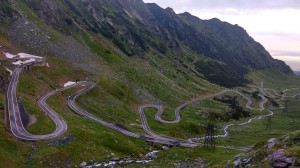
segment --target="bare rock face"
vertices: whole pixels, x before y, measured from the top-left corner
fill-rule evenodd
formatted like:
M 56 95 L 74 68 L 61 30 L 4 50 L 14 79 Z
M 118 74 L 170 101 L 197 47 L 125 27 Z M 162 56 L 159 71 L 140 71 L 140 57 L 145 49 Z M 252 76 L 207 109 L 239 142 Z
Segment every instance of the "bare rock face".
M 85 167 L 87 164 L 87 162 L 83 161 L 80 165 L 80 167 Z
M 270 149 L 270 148 L 274 147 L 274 146 L 276 143 L 276 138 L 272 138 L 270 139 L 269 139 L 266 145 L 265 146 L 265 147 Z
M 0 22 L 8 23 L 12 20 L 19 16 L 19 13 L 15 10 L 11 8 L 11 6 L 10 2 L 6 1 L 1 1 L 0 4 Z
M 237 168 L 241 166 L 243 167 L 248 166 L 251 164 L 252 158 L 253 157 L 248 157 L 250 158 L 238 159 L 233 162 L 233 164 L 234 168 Z
M 293 157 L 286 156 L 285 151 L 284 149 L 280 149 L 276 151 L 267 157 L 268 160 L 272 161 L 272 167 L 275 168 L 286 168 L 290 166 L 295 162 L 295 158 Z

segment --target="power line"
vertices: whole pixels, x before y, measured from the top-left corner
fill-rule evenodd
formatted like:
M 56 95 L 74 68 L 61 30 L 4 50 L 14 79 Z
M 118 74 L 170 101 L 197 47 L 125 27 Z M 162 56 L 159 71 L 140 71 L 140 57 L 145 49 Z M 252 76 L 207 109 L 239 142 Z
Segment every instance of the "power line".
M 286 99 L 284 102 L 284 105 L 283 112 L 288 112 L 288 103 Z
M 271 130 L 272 122 L 271 118 L 272 120 L 272 116 L 268 116 L 268 118 L 266 126 L 266 130 Z
M 214 129 L 214 125 L 212 124 L 208 124 L 206 134 L 204 141 L 204 147 L 207 148 L 211 149 L 215 149 L 215 144 Z

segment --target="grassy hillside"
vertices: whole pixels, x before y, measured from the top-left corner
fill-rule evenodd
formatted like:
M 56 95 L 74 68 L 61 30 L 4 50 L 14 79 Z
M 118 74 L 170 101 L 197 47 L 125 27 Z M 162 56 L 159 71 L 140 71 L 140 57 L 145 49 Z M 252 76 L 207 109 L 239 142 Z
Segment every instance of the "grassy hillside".
M 272 88 L 278 91 L 282 91 L 282 90 L 294 88 L 298 88 L 300 83 L 299 78 L 299 76 L 291 75 L 287 75 L 279 72 L 275 70 L 266 70 L 262 71 L 255 71 L 248 74 L 248 78 L 254 82 L 255 84 L 259 84 L 261 81 L 264 82 L 265 87 L 270 88 Z
M 9 160 L 6 159 L 4 154 L 0 161 L 2 163 L 6 163 L 12 167 L 51 167 L 55 166 L 62 167 L 69 166 L 73 167 L 80 164 L 83 160 L 87 161 L 94 160 L 96 161 L 105 160 L 111 157 L 139 156 L 143 153 L 148 152 L 145 150 L 146 143 L 130 138 L 125 137 L 85 118 L 74 114 L 67 106 L 66 101 L 67 97 L 61 94 L 59 94 L 50 98 L 47 103 L 67 121 L 68 125 L 68 132 L 62 136 L 53 141 L 58 141 L 66 137 L 71 137 L 72 140 L 66 144 L 61 144 L 61 146 L 49 146 L 52 140 L 48 140 L 36 142 L 21 142 L 17 140 L 3 128 L 1 132 L 4 136 L 0 139 L 4 142 L 1 144 L 13 143 L 16 148 L 20 153 Z M 60 88 L 65 81 L 72 80 L 83 80 L 90 75 L 81 70 L 68 66 L 67 62 L 58 59 L 48 58 L 50 67 L 35 67 L 30 71 L 23 73 L 19 83 L 18 94 L 24 101 L 24 105 L 28 112 L 36 116 L 37 122 L 27 129 L 34 134 L 48 133 L 52 131 L 54 127 L 49 120 L 37 106 L 36 101 L 37 98 L 51 89 L 48 84 Z M 8 153 L 12 156 L 14 151 L 4 145 L 2 153 Z M 47 84 L 42 81 L 47 81 Z M 67 92 L 72 93 L 72 90 Z
M 166 106 L 166 113 L 163 118 L 172 120 L 174 108 L 187 99 L 188 95 L 184 95 L 188 90 L 194 88 L 185 88 L 181 90 L 176 90 L 179 96 L 171 94 L 174 90 L 167 86 L 163 93 L 173 95 L 170 97 L 164 97 L 163 95 L 151 90 L 151 87 L 157 88 L 161 87 L 155 81 L 150 84 L 142 82 L 138 83 L 136 77 L 132 77 L 136 81 L 128 80 L 124 81 L 119 79 L 127 77 L 112 78 L 104 75 L 94 76 L 77 68 L 72 68 L 71 64 L 59 59 L 53 58 L 48 58 L 50 67 L 35 67 L 31 70 L 21 75 L 18 91 L 20 98 L 25 100 L 24 106 L 30 114 L 34 114 L 39 120 L 28 128 L 32 133 L 43 133 L 50 132 L 53 128 L 44 115 L 38 108 L 36 104 L 36 99 L 47 91 L 51 90 L 49 84 L 58 88 L 62 87 L 63 83 L 70 80 L 84 80 L 87 78 L 97 80 L 97 86 L 92 90 L 80 98 L 90 109 L 93 114 L 109 122 L 115 122 L 125 126 L 130 130 L 137 132 L 144 133 L 140 126 L 139 128 L 140 123 L 137 111 L 137 105 L 142 103 L 141 100 L 148 101 L 153 100 Z M 2 132 L 3 136 L 2 140 L 4 144 L 12 143 L 20 153 L 13 162 L 5 160 L 5 154 L 2 158 L 6 163 L 12 167 L 18 167 L 25 164 L 25 167 L 45 167 L 73 165 L 78 165 L 83 161 L 103 161 L 116 157 L 140 156 L 148 151 L 149 146 L 144 142 L 123 136 L 77 115 L 70 111 L 66 104 L 66 96 L 59 94 L 50 98 L 48 104 L 66 119 L 69 129 L 67 133 L 56 140 L 62 139 L 67 136 L 72 138 L 71 142 L 60 146 L 51 146 L 47 145 L 51 140 L 35 142 L 22 142 L 15 140 L 3 127 Z M 280 111 L 276 111 L 275 115 L 272 119 L 272 130 L 265 130 L 266 119 L 260 120 L 248 125 L 239 127 L 233 127 L 229 130 L 230 134 L 228 138 L 222 139 L 217 139 L 217 145 L 226 145 L 247 146 L 252 145 L 260 141 L 265 141 L 269 138 L 283 135 L 287 132 L 299 129 L 294 123 L 298 122 L 297 104 L 294 100 L 289 103 L 291 110 L 286 114 Z M 182 111 L 182 122 L 173 125 L 161 124 L 153 120 L 154 111 L 146 110 L 147 118 L 152 129 L 158 133 L 183 138 L 203 135 L 206 123 L 212 121 L 210 118 L 206 119 L 201 117 L 203 112 L 210 113 L 222 113 L 227 107 L 223 104 L 210 99 L 193 104 Z M 176 161 L 183 161 L 187 158 L 193 159 L 202 158 L 209 160 L 209 165 L 222 165 L 226 163 L 225 160 L 230 158 L 239 152 L 231 150 L 220 149 L 213 151 L 202 149 L 192 149 L 176 148 L 159 153 L 159 160 L 153 162 L 149 165 L 164 165 L 164 160 L 169 160 L 170 165 Z M 297 78 L 278 75 L 276 78 L 265 82 L 265 85 L 271 87 L 273 83 L 278 81 L 277 86 L 283 87 L 287 86 L 291 88 L 298 82 Z M 149 89 L 150 98 L 145 95 L 144 99 L 139 99 L 134 90 L 139 84 L 141 89 L 145 84 Z M 257 72 L 249 75 L 259 83 L 262 77 L 272 74 L 271 72 Z M 8 146 L 1 148 L 2 152 L 12 155 L 15 151 Z M 164 76 L 160 78 L 155 79 L 164 82 L 171 82 Z M 212 92 L 207 86 L 200 94 Z M 144 74 L 145 78 L 140 77 L 140 81 L 147 81 L 148 76 Z M 66 91 L 67 94 L 72 94 L 76 89 Z M 213 157 L 217 155 L 227 156 L 223 158 Z M 133 69 L 130 74 L 136 74 Z M 285 82 L 280 84 L 283 78 Z

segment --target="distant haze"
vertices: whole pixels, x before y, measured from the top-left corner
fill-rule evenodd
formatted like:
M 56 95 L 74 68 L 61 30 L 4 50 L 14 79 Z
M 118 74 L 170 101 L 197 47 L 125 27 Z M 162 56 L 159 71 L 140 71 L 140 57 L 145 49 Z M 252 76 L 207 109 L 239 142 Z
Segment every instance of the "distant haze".
M 299 20 L 300 16 L 300 0 L 143 0 L 147 3 L 156 3 L 164 8 L 169 7 L 173 8 L 175 12 L 179 13 L 188 12 L 202 19 L 218 18 L 232 24 L 237 24 L 245 28 L 250 35 L 257 41 L 261 43 L 271 54 L 275 58 L 283 60 L 295 70 L 300 70 L 300 24 Z

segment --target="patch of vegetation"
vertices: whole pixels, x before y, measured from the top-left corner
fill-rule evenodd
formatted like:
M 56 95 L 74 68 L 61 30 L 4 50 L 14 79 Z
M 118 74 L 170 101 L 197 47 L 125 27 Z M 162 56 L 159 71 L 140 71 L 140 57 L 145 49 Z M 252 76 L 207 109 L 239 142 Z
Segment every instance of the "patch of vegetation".
M 27 127 L 27 131 L 33 134 L 47 134 L 53 132 L 55 129 L 55 125 L 51 119 L 47 117 L 44 113 L 38 106 L 35 99 L 41 95 L 43 89 L 46 94 L 45 90 L 46 91 L 50 89 L 46 87 L 40 88 L 36 87 L 40 81 L 36 80 L 37 79 L 32 79 L 31 75 L 24 73 L 23 72 L 20 76 L 20 81 L 18 85 L 17 93 L 19 97 L 23 100 L 23 105 L 26 110 L 29 114 L 30 115 L 34 116 L 37 120 L 32 124 Z
M 80 96 L 78 100 L 83 103 L 78 103 L 79 106 L 89 112 L 103 120 L 112 123 L 118 124 L 123 126 L 130 130 L 132 129 L 135 130 L 135 125 L 139 125 L 138 114 L 136 113 L 136 109 L 129 105 L 135 101 L 129 96 L 131 95 L 123 94 L 125 90 L 122 89 L 122 88 L 114 90 L 111 86 L 107 86 L 102 84 L 97 84 L 97 86 L 84 95 Z M 107 81 L 105 82 L 109 83 L 112 81 Z M 120 87 L 116 84 L 113 85 Z
M 221 168 L 227 165 L 227 160 L 233 158 L 231 157 L 241 152 L 239 151 L 230 150 L 218 148 L 216 150 L 212 150 L 203 148 L 196 148 L 192 149 L 186 148 L 181 148 L 177 147 L 179 148 L 173 148 L 168 150 L 162 151 L 158 154 L 158 159 L 146 165 L 146 166 L 153 167 L 159 166 L 160 167 L 174 167 L 174 163 L 183 162 L 187 162 L 195 160 L 198 158 L 200 158 L 204 159 L 208 167 Z M 131 167 L 137 168 L 141 166 L 142 165 L 134 165 Z
M 116 45 L 117 46 L 124 52 L 129 56 L 132 56 L 136 54 L 132 51 L 133 50 L 126 45 L 128 44 L 126 44 L 122 41 L 120 37 L 114 37 L 112 41 L 113 41 L 114 45 L 115 43 Z
M 278 102 L 273 99 L 273 98 L 266 96 L 265 96 L 271 104 L 272 106 L 276 107 L 280 107 Z
M 124 103 L 128 103 L 136 101 L 134 97 L 132 88 L 131 88 L 123 83 L 119 82 L 112 83 L 106 78 L 101 78 L 99 82 L 99 85 L 106 89 L 108 93 L 109 93 L 114 97 L 120 100 L 126 102 Z
M 243 86 L 249 82 L 245 77 L 246 71 L 242 70 L 233 69 L 233 68 L 229 66 L 224 63 L 221 63 L 217 61 L 210 60 L 205 62 L 199 61 L 195 62 L 194 64 L 199 72 L 200 72 L 205 75 L 206 79 L 213 83 L 215 83 L 225 87 L 232 87 Z
M 0 4 L 0 22 L 4 21 L 6 17 L 7 18 L 12 18 L 13 16 L 14 11 L 11 7 L 7 1 L 1 1 Z
M 261 101 L 261 97 L 259 95 L 259 91 L 253 91 L 255 92 L 251 92 L 251 94 L 250 94 L 252 98 L 256 99 L 257 101 Z
M 259 86 L 261 81 L 265 82 L 264 83 L 264 87 L 266 88 L 269 88 L 277 90 L 277 92 L 279 92 L 285 89 L 295 88 L 295 87 L 299 86 L 300 82 L 299 76 L 293 75 L 287 75 L 275 70 L 264 70 L 260 71 L 253 71 L 247 75 L 247 78 L 252 81 L 252 82 L 258 86 Z
M 19 141 L 17 141 L 8 131 L 9 129 L 7 121 L 9 120 L 5 119 L 5 114 L 3 109 L 0 109 L 0 123 L 1 121 L 0 128 L 0 141 L 1 145 L 0 152 L 0 160 L 1 164 L 5 164 L 5 167 L 21 167 L 26 160 L 29 152 L 30 152 L 30 143 L 26 143 Z M 0 94 L 0 101 L 4 100 L 4 95 Z
M 120 57 L 119 57 L 108 50 L 107 50 L 104 48 L 102 46 L 99 42 L 97 42 L 89 37 L 88 35 L 84 34 L 82 36 L 87 45 L 91 48 L 90 49 L 98 55 L 104 58 L 107 62 L 112 63 L 116 63 L 121 61 Z
M 295 157 L 299 158 L 300 161 L 300 146 L 295 146 L 291 148 L 290 151 L 291 155 L 295 156 Z
M 239 120 L 242 117 L 247 118 L 248 116 L 249 118 L 251 113 L 250 112 L 245 110 L 240 106 L 238 101 L 237 100 L 237 96 L 232 97 L 227 95 L 220 98 L 214 98 L 214 100 L 219 101 L 223 103 L 228 104 L 228 106 L 232 109 L 229 113 L 230 117 L 226 120 L 224 121 L 229 121 L 231 119 Z

